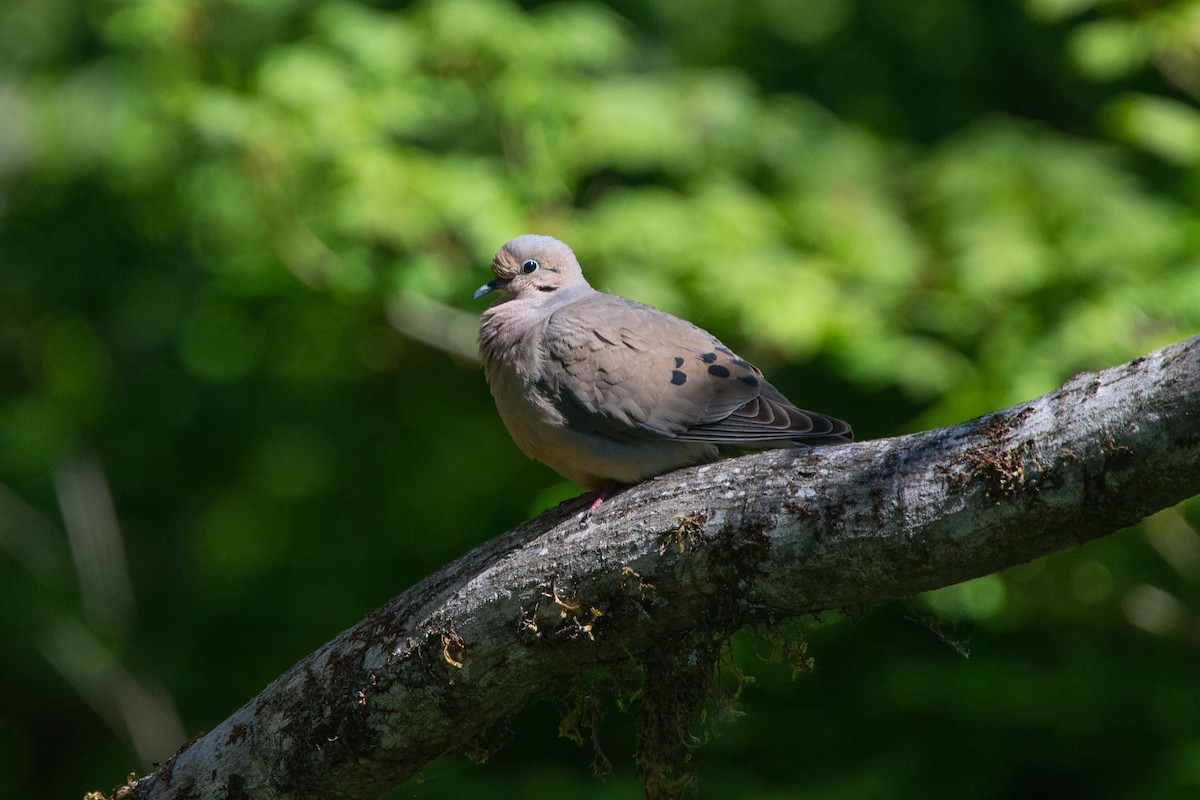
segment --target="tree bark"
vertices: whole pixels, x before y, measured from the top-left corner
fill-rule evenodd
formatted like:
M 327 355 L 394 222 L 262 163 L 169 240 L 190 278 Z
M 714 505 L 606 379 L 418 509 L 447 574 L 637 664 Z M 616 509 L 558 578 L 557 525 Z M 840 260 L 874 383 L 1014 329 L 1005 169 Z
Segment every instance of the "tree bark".
M 908 595 L 976 577 L 1111 533 L 1200 492 L 1200 336 L 1103 372 L 1081 375 L 1035 400 L 951 427 L 904 436 L 816 450 L 773 451 L 678 471 L 622 491 L 583 523 L 579 514 L 556 508 L 488 542 L 411 588 L 296 665 L 214 730 L 186 746 L 153 774 L 120 787 L 117 796 L 144 798 L 374 798 L 443 754 L 460 747 L 545 689 L 591 667 L 627 663 L 631 657 L 664 652 L 662 645 L 685 633 L 724 636 L 741 625 Z

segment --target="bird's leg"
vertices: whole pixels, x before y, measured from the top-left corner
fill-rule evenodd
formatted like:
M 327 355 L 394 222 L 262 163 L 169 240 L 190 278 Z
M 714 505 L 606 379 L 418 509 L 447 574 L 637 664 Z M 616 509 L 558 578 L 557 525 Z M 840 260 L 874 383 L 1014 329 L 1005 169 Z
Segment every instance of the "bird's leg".
M 599 487 L 570 500 L 564 501 L 564 505 L 569 507 L 572 511 L 586 504 L 586 508 L 580 520 L 580 524 L 586 523 L 600 505 L 614 494 L 621 488 L 621 484 L 611 481 L 607 481 Z
M 589 506 L 584 516 L 585 521 L 590 517 L 601 504 L 618 490 L 619 484 L 612 481 L 608 481 L 595 491 L 595 497 Z

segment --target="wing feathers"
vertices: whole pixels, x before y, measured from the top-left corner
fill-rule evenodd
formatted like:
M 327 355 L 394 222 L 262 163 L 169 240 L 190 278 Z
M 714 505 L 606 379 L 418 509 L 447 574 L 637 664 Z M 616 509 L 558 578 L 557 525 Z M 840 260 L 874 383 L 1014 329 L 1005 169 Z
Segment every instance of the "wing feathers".
M 850 441 L 852 434 L 846 422 L 795 407 L 753 367 L 699 327 L 651 307 L 611 295 L 594 293 L 553 313 L 544 330 L 545 359 L 539 384 L 571 428 L 623 440 L 668 439 L 750 448 Z

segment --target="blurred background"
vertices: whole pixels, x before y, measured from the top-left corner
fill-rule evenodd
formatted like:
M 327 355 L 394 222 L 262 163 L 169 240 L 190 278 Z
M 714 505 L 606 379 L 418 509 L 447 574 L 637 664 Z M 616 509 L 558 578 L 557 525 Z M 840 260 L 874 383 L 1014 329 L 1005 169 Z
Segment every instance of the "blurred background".
M 850 420 L 860 438 L 888 436 L 961 421 L 1043 393 L 1077 372 L 1114 365 L 1200 330 L 1200 4 L 1192 0 L 909 0 L 626 0 L 546 3 L 505 0 L 7 0 L 0 8 L 0 723 L 0 797 L 75 797 L 117 784 L 223 719 L 293 663 L 421 577 L 576 490 L 518 452 L 501 426 L 473 352 L 480 286 L 495 248 L 519 232 L 553 233 L 573 244 L 593 284 L 693 319 L 754 361 L 796 402 Z M 1193 501 L 1088 546 L 920 598 L 803 625 L 814 671 L 793 677 L 746 634 L 733 643 L 738 665 L 755 679 L 712 741 L 694 753 L 703 798 L 1200 797 L 1200 504 Z M 557 737 L 564 699 L 549 696 L 508 721 L 486 766 L 451 755 L 389 798 L 640 798 L 632 761 L 635 721 L 611 707 L 598 732 L 613 772 L 594 778 L 592 748 Z

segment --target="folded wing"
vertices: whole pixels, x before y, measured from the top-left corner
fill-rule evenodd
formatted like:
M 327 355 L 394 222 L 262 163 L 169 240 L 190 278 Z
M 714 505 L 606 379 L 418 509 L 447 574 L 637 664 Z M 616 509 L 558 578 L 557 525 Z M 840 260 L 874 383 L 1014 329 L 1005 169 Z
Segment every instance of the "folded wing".
M 543 330 L 546 358 L 539 373 L 539 387 L 558 408 L 574 431 L 604 435 L 619 440 L 672 439 L 746 449 L 847 442 L 852 436 L 849 426 L 841 420 L 797 408 L 763 378 L 758 369 L 732 352 L 711 334 L 683 320 L 653 308 L 612 295 L 595 293 L 552 314 Z

